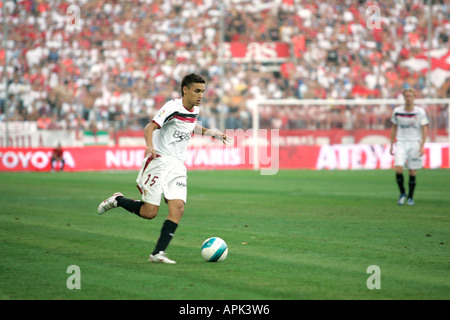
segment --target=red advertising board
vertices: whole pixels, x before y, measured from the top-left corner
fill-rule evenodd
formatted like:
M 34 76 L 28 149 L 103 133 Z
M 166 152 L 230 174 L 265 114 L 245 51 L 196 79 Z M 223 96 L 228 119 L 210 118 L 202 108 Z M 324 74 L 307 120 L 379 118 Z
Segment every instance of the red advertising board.
M 339 144 L 340 145 L 306 146 L 281 146 L 277 147 L 269 146 L 261 147 L 259 155 L 262 168 L 275 167 L 279 169 L 351 170 L 366 169 L 387 169 L 392 168 L 393 156 L 389 154 L 389 145 L 376 145 L 354 144 L 347 145 Z M 120 170 L 139 170 L 144 156 L 144 147 L 107 147 L 99 146 L 79 148 L 73 147 L 64 149 L 65 171 Z M 253 169 L 253 149 L 247 146 L 237 147 L 227 147 L 214 146 L 204 148 L 190 147 L 186 164 L 189 170 L 201 169 Z M 50 159 L 52 148 L 0 148 L 0 171 L 47 171 L 51 169 Z M 424 168 L 449 168 L 449 143 L 427 143 L 425 148 L 424 163 Z
M 390 129 L 376 130 L 356 129 L 352 130 L 336 129 L 323 130 L 291 129 L 289 130 L 279 130 L 279 144 L 282 146 L 308 146 L 328 144 L 334 145 L 335 144 L 385 144 L 389 143 L 391 131 Z M 120 143 L 122 138 L 135 139 L 142 144 L 143 134 L 139 131 L 125 131 L 116 133 L 117 143 Z M 445 129 L 439 129 L 434 131 L 430 132 L 431 141 L 444 141 L 448 138 L 448 134 Z M 232 136 L 237 136 L 239 130 L 227 130 L 227 135 Z M 244 131 L 240 130 L 242 135 L 248 137 L 252 136 L 251 129 Z M 193 135 L 192 139 L 197 139 L 199 136 Z

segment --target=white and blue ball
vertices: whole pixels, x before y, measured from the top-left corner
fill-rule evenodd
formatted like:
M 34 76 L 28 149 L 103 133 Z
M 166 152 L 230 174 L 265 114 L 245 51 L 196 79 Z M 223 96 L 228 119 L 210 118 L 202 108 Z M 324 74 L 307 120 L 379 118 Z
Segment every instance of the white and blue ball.
M 208 262 L 219 262 L 225 260 L 227 256 L 228 252 L 228 248 L 226 242 L 222 239 L 218 237 L 212 237 L 205 240 L 202 245 L 201 250 L 202 257 Z

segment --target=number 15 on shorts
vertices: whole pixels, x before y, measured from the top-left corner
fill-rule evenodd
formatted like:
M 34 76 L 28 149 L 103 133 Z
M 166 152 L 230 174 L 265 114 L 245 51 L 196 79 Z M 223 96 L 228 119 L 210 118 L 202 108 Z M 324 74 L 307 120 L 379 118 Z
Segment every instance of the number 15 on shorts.
M 156 179 L 158 179 L 158 176 L 153 176 L 153 178 L 150 177 L 153 175 L 149 174 L 147 179 L 144 184 L 144 185 L 148 185 L 147 184 L 151 178 L 151 183 L 149 185 L 150 187 L 154 185 L 156 183 Z

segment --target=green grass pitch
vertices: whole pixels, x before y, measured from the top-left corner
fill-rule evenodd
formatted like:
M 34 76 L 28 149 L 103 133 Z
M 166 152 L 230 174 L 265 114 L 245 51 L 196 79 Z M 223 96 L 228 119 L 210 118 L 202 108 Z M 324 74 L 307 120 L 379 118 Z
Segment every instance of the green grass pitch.
M 223 300 L 396 299 L 437 299 L 446 300 L 450 298 L 449 246 L 450 214 L 450 170 L 422 170 L 418 172 L 415 207 L 396 205 L 398 193 L 393 170 L 357 171 L 296 171 L 285 170 L 271 176 L 263 176 L 254 171 L 190 171 L 188 181 L 188 201 L 183 219 L 167 251 L 169 257 L 177 261 L 176 265 L 151 264 L 147 259 L 154 246 L 167 213 L 167 205 L 162 205 L 158 216 L 153 220 L 141 219 L 119 207 L 100 216 L 95 212 L 99 203 L 118 190 L 130 198 L 140 199 L 135 183 L 137 172 L 31 173 L 0 173 L 0 299 L 106 299 Z M 207 263 L 201 258 L 200 247 L 205 238 L 218 235 L 228 243 L 229 251 L 227 259 L 219 263 Z M 71 274 L 66 269 L 73 264 L 79 267 L 81 288 L 69 290 L 66 283 Z M 369 290 L 366 281 L 372 274 L 366 271 L 371 264 L 379 267 L 381 288 Z

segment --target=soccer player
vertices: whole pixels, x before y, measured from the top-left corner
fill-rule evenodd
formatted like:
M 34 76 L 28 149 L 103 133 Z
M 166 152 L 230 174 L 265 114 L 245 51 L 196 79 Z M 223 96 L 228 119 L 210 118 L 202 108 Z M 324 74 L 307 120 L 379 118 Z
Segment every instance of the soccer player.
M 168 101 L 159 111 L 150 123 L 145 126 L 144 133 L 146 146 L 143 163 L 136 180 L 138 188 L 142 196 L 142 202 L 126 198 L 118 191 L 98 205 L 98 213 L 101 214 L 118 206 L 145 219 L 154 219 L 158 212 L 162 195 L 168 205 L 169 212 L 167 218 L 164 222 L 154 250 L 149 257 L 149 261 L 172 264 L 176 263 L 165 255 L 165 251 L 171 240 L 183 215 L 187 192 L 187 171 L 184 164 L 187 154 L 187 150 L 192 132 L 220 139 L 224 144 L 232 140 L 220 131 L 213 131 L 199 125 L 196 121 L 199 114 L 199 107 L 205 91 L 205 81 L 199 74 L 189 74 L 184 77 L 181 84 L 181 90 L 182 98 Z
M 426 114 L 424 110 L 414 105 L 415 91 L 411 89 L 405 89 L 403 93 L 405 104 L 394 109 L 391 120 L 393 124 L 391 131 L 390 144 L 390 153 L 394 156 L 394 142 L 396 141 L 394 168 L 395 166 L 396 179 L 400 192 L 400 196 L 398 201 L 398 205 L 404 205 L 407 196 L 407 204 L 414 205 L 413 197 L 416 184 L 416 170 L 422 169 L 422 156 L 424 153 L 424 146 L 428 133 L 428 126 L 429 122 Z M 408 195 L 406 195 L 404 184 L 403 169 L 406 163 L 409 170 L 409 186 Z
M 62 148 L 60 144 L 58 144 L 57 147 L 52 150 L 51 163 L 51 170 L 54 171 L 56 167 L 55 165 L 58 161 L 59 162 L 61 163 L 60 167 L 60 171 L 63 171 L 65 163 L 65 161 L 63 157 L 63 152 Z

